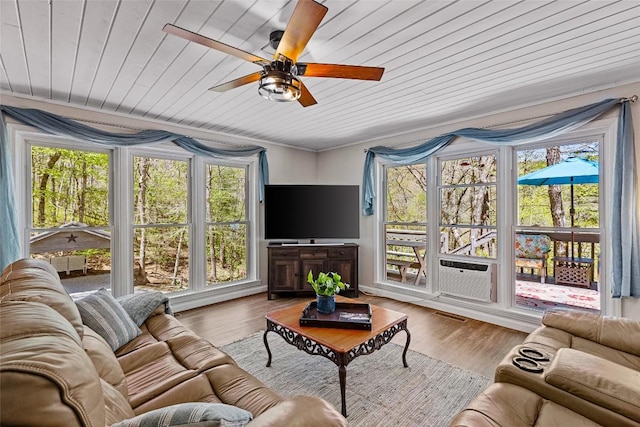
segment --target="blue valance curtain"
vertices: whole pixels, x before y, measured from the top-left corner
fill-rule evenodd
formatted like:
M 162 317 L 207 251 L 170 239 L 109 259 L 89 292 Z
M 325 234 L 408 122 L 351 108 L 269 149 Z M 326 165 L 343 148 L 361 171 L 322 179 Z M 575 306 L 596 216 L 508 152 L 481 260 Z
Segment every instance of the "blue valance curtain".
M 465 137 L 473 140 L 500 145 L 518 145 L 552 138 L 580 127 L 621 104 L 621 110 L 618 121 L 618 129 L 614 175 L 612 220 L 611 225 L 613 246 L 612 250 L 613 272 L 613 297 L 630 296 L 640 297 L 640 228 L 636 211 L 637 207 L 636 174 L 634 143 L 634 136 L 629 99 L 607 99 L 600 102 L 567 111 L 546 119 L 521 128 L 492 130 L 490 129 L 466 128 L 436 137 L 414 147 L 397 149 L 381 146 L 374 147 L 367 150 L 364 167 L 362 197 L 362 205 L 363 215 L 372 215 L 374 211 L 375 191 L 374 160 L 375 156 L 388 160 L 400 165 L 408 165 L 423 162 L 430 156 L 445 147 L 457 137 Z
M 4 116 L 0 113 L 0 271 L 8 264 L 20 258 L 20 239 L 16 215 L 15 191 L 15 187 L 13 179 L 11 152 L 8 141 Z
M 12 180 L 10 151 L 4 113 L 23 123 L 37 128 L 47 133 L 110 146 L 131 146 L 156 143 L 171 142 L 196 155 L 214 158 L 243 157 L 258 155 L 259 159 L 259 195 L 262 202 L 264 194 L 264 186 L 268 184 L 269 176 L 267 157 L 265 148 L 258 146 L 253 146 L 234 149 L 226 149 L 209 147 L 187 136 L 161 130 L 143 130 L 133 134 L 113 133 L 94 128 L 60 116 L 37 109 L 25 109 L 8 106 L 0 106 L 0 124 L 2 128 L 0 132 L 0 222 L 2 234 L 0 241 L 0 269 L 19 258 L 20 253 L 15 204 L 14 186 Z

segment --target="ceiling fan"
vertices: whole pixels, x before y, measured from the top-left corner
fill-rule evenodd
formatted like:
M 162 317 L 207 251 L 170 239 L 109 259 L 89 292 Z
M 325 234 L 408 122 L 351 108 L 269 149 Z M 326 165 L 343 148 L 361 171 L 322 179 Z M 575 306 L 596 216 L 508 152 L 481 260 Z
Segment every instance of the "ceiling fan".
M 284 32 L 282 33 L 272 60 L 263 58 L 237 48 L 170 24 L 164 26 L 163 31 L 253 63 L 262 67 L 262 70 L 210 88 L 211 91 L 222 92 L 259 81 L 259 94 L 268 100 L 284 102 L 297 100 L 304 108 L 318 103 L 298 77 L 323 77 L 380 81 L 385 68 L 334 64 L 310 63 L 300 63 L 296 61 L 327 12 L 328 8 L 312 0 L 299 0 Z

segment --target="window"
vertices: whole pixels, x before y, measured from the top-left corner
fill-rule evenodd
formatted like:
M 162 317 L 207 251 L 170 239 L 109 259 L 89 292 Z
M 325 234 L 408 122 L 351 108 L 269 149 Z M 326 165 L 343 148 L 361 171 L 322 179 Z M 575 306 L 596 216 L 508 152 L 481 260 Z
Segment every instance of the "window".
M 54 147 L 38 145 L 29 145 L 30 152 L 31 219 L 29 249 L 32 257 L 47 261 L 59 272 L 63 286 L 74 297 L 103 286 L 110 289 L 111 257 L 111 236 L 109 203 L 110 195 L 110 153 L 83 150 L 60 146 Z
M 407 166 L 388 166 L 384 168 L 385 173 L 384 184 L 386 199 L 383 225 L 384 229 L 386 252 L 386 261 L 385 276 L 387 280 L 420 286 L 426 286 L 427 232 L 427 188 L 426 167 L 425 163 Z
M 247 278 L 248 230 L 248 216 L 247 207 L 248 191 L 247 168 L 212 164 L 206 164 L 206 222 L 207 284 L 214 285 L 220 283 L 236 281 Z
M 443 159 L 439 160 L 440 172 L 438 189 L 440 212 L 440 254 L 461 255 L 489 258 L 497 258 L 497 167 L 495 154 L 489 154 Z
M 193 155 L 171 145 L 148 147 L 106 147 L 88 142 L 80 142 L 17 129 L 14 136 L 16 180 L 20 226 L 27 234 L 23 247 L 35 258 L 44 259 L 56 268 L 67 291 L 76 299 L 103 286 L 117 296 L 153 290 L 171 294 L 173 307 L 192 307 L 234 296 L 233 287 L 250 288 L 257 285 L 257 257 L 259 233 L 253 225 L 258 215 L 258 158 L 212 159 Z
M 189 288 L 189 237 L 188 208 L 189 204 L 188 187 L 190 181 L 188 161 L 136 156 L 133 159 L 134 230 L 133 234 L 134 272 L 134 290 L 153 290 L 167 293 L 181 291 Z
M 517 224 L 515 228 L 515 264 L 516 278 L 515 301 L 517 306 L 528 308 L 544 308 L 554 306 L 566 306 L 596 311 L 600 310 L 599 280 L 600 258 L 599 160 L 600 138 L 586 138 L 516 151 L 517 177 Z

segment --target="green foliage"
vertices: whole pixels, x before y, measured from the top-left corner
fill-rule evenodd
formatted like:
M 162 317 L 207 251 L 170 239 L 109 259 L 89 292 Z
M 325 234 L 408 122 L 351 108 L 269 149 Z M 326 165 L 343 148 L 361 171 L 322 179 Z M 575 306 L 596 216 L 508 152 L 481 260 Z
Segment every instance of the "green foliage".
M 312 269 L 310 270 L 307 277 L 307 280 L 314 289 L 317 295 L 328 296 L 332 296 L 349 287 L 350 285 L 342 282 L 340 275 L 334 272 L 327 273 L 320 272 L 314 281 Z
M 188 162 L 182 161 L 144 157 L 134 157 L 134 206 L 139 207 L 134 210 L 134 219 L 137 224 L 160 224 L 187 223 L 188 186 Z M 144 206 L 140 206 L 142 196 L 144 199 Z
M 136 262 L 145 261 L 141 282 L 147 286 L 160 286 L 167 282 L 187 284 L 189 275 L 189 240 L 188 225 L 190 165 L 188 161 L 135 156 L 133 160 L 133 216 L 135 224 L 146 226 L 134 228 L 133 239 Z M 32 199 L 34 227 L 56 227 L 72 221 L 83 222 L 90 226 L 105 227 L 110 226 L 109 207 L 109 154 L 73 149 L 33 146 L 32 151 Z M 207 265 L 212 268 L 216 283 L 244 279 L 247 275 L 247 252 L 248 224 L 246 216 L 246 167 L 208 164 L 206 177 L 207 227 Z M 96 249 L 85 249 L 85 253 L 107 268 L 110 264 L 110 252 Z
M 571 186 L 567 184 L 558 186 L 561 193 L 562 211 L 560 216 L 563 223 L 554 225 L 551 210 L 551 204 L 549 192 L 549 186 L 518 185 L 518 225 L 524 226 L 561 227 L 570 227 Z M 548 167 L 546 157 L 547 150 L 557 149 L 561 152 L 559 161 L 572 157 L 579 157 L 598 162 L 598 142 L 587 141 L 583 143 L 571 144 L 528 150 L 522 150 L 517 153 L 518 165 L 518 177 Z M 575 227 L 588 228 L 599 228 L 599 184 L 575 184 L 573 199 L 575 210 L 574 223 Z
M 85 223 L 90 226 L 104 226 L 109 225 L 109 162 L 107 153 L 99 153 L 80 150 L 33 146 L 31 152 L 32 194 L 33 223 L 34 227 L 56 227 L 73 221 Z
M 439 162 L 439 193 L 436 198 L 429 195 L 430 199 L 437 200 L 439 204 L 440 239 L 443 252 L 494 258 L 497 254 L 498 194 L 505 194 L 498 190 L 497 159 L 495 155 L 481 155 L 444 159 Z M 425 164 L 385 167 L 386 222 L 388 227 L 412 229 L 414 223 L 427 223 L 427 188 Z M 550 194 L 548 186 L 517 185 L 518 226 L 570 227 L 571 185 L 556 186 Z M 547 166 L 547 162 L 556 162 L 571 157 L 580 157 L 598 162 L 598 141 L 587 140 L 580 142 L 516 151 L 518 177 Z M 599 184 L 575 184 L 573 197 L 575 208 L 574 227 L 599 228 Z M 560 219 L 560 225 L 553 223 L 552 206 L 556 208 L 555 216 Z
M 246 215 L 246 177 L 245 168 L 233 167 L 221 165 L 207 165 L 207 173 L 208 179 L 207 183 L 208 195 L 208 221 L 215 222 L 226 222 L 239 221 L 245 219 Z
M 207 169 L 207 222 L 212 224 L 209 227 L 207 249 L 208 258 L 216 261 L 215 272 L 209 271 L 208 276 L 217 283 L 224 282 L 246 278 L 247 272 L 246 262 L 247 248 L 246 204 L 246 168 L 222 165 L 208 164 Z M 208 262 L 210 270 L 212 266 Z
M 497 196 L 497 164 L 495 155 L 483 155 L 481 156 L 462 157 L 440 161 L 440 200 L 441 250 L 446 253 L 452 253 L 483 257 L 495 257 L 498 197 Z
M 417 222 L 426 223 L 426 217 L 427 200 L 426 187 L 426 171 L 425 164 L 419 164 L 415 165 L 391 167 L 386 168 L 387 198 L 387 209 L 386 216 L 388 222 Z
M 245 224 L 225 224 L 223 225 L 213 225 L 208 227 L 207 241 L 208 277 L 216 283 L 222 283 L 246 278 L 247 274 L 246 260 L 247 236 L 247 228 Z M 215 272 L 211 271 L 211 258 L 216 263 Z

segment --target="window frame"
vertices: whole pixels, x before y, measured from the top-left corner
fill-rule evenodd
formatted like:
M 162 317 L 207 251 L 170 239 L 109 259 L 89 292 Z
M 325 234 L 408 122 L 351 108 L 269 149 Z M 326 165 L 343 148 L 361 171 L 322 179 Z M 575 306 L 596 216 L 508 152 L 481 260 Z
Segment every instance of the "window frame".
M 246 277 L 242 279 L 225 282 L 209 282 L 206 270 L 206 237 L 204 242 L 205 258 L 205 283 L 207 288 L 219 288 L 239 283 L 252 278 L 251 269 L 255 275 L 255 268 L 252 269 L 250 261 L 253 257 L 251 255 L 252 240 L 250 238 L 253 227 L 250 215 L 251 209 L 251 184 L 250 186 L 251 167 L 250 163 L 231 160 L 229 161 L 222 161 L 210 159 L 205 159 L 203 163 L 204 170 L 203 185 L 206 186 L 206 166 L 213 165 L 240 168 L 244 168 L 244 186 L 245 200 L 244 219 L 241 221 L 233 221 L 215 222 L 207 220 L 207 200 L 204 201 L 204 227 L 203 234 L 206 234 L 207 228 L 211 226 L 221 225 L 244 224 L 246 231 L 246 237 L 245 248 L 247 256 L 245 260 L 246 268 Z
M 189 245 L 189 272 L 188 276 L 189 286 L 186 290 L 182 290 L 175 292 L 167 292 L 166 295 L 176 295 L 180 293 L 192 291 L 191 283 L 193 282 L 194 277 L 191 266 L 192 260 L 192 242 L 193 224 L 192 217 L 193 205 L 192 201 L 193 187 L 193 164 L 195 156 L 189 153 L 159 146 L 160 147 L 150 147 L 146 149 L 135 148 L 130 150 L 129 155 L 129 185 L 131 189 L 130 200 L 130 222 L 129 226 L 131 243 L 131 256 L 130 260 L 135 261 L 136 254 L 133 250 L 134 237 L 136 230 L 143 229 L 148 229 L 177 228 L 182 227 L 186 228 L 189 237 L 188 241 Z M 135 221 L 135 198 L 134 189 L 136 184 L 134 177 L 134 158 L 140 158 L 144 157 L 147 158 L 180 162 L 186 162 L 187 182 L 185 186 L 187 192 L 186 199 L 186 214 L 184 223 L 166 223 L 140 224 Z M 133 268 L 132 266 L 131 277 L 131 293 L 135 292 L 135 285 L 133 282 Z
M 615 315 L 621 311 L 620 299 L 614 300 L 607 296 L 611 285 L 606 272 L 609 271 L 607 256 L 611 247 L 611 237 L 607 230 L 610 218 L 605 206 L 611 206 L 611 193 L 606 189 L 612 186 L 612 167 L 608 167 L 609 159 L 613 159 L 614 154 L 616 122 L 612 119 L 603 119 L 585 125 L 581 128 L 561 136 L 543 141 L 519 145 L 512 147 L 511 163 L 512 177 L 512 220 L 510 226 L 510 238 L 512 247 L 515 247 L 515 235 L 520 231 L 563 232 L 597 232 L 600 236 L 599 248 L 600 258 L 598 264 L 600 271 L 598 276 L 601 315 Z M 563 227 L 536 227 L 519 224 L 518 178 L 518 151 L 544 149 L 548 147 L 575 144 L 580 140 L 590 140 L 598 142 L 598 159 L 600 171 L 598 194 L 598 228 L 583 228 L 567 226 Z M 515 254 L 511 251 L 509 261 L 510 268 L 506 269 L 510 272 L 511 281 L 514 285 L 509 288 L 507 303 L 510 308 L 522 312 L 531 310 L 516 303 L 516 290 L 515 283 L 517 271 L 515 264 Z
M 428 238 L 429 234 L 429 214 L 428 210 L 429 202 L 429 162 L 425 161 L 408 165 L 401 165 L 391 162 L 380 162 L 381 180 L 381 186 L 382 190 L 377 193 L 381 194 L 380 203 L 379 230 L 381 237 L 378 239 L 380 247 L 385 249 L 380 251 L 379 250 L 378 263 L 381 267 L 377 269 L 379 279 L 393 286 L 397 286 L 408 289 L 415 288 L 412 281 L 403 283 L 388 279 L 387 268 L 387 238 L 386 231 L 389 226 L 393 227 L 398 225 L 405 226 L 417 226 L 424 227 Z M 394 168 L 411 166 L 424 165 L 426 182 L 425 189 L 425 194 L 426 205 L 424 206 L 425 212 L 425 222 L 410 222 L 388 221 L 388 173 L 389 169 Z M 428 269 L 427 270 L 425 280 L 425 287 L 420 287 L 421 289 L 428 288 L 430 283 Z M 428 263 L 430 248 L 427 243 L 424 257 Z
M 441 229 L 445 227 L 460 226 L 466 229 L 491 229 L 495 230 L 496 236 L 496 252 L 494 257 L 483 257 L 475 255 L 451 254 L 442 252 L 440 244 L 435 252 L 438 261 L 442 258 L 468 260 L 476 260 L 494 263 L 500 258 L 501 236 L 500 228 L 501 220 L 501 203 L 499 197 L 500 192 L 504 187 L 501 177 L 501 162 L 502 154 L 500 149 L 496 147 L 483 147 L 479 146 L 474 149 L 450 151 L 435 156 L 436 180 L 434 186 L 437 210 L 438 214 L 437 219 L 437 229 L 433 231 L 440 237 Z M 453 224 L 444 224 L 441 222 L 442 192 L 442 188 L 464 188 L 483 187 L 495 187 L 496 200 L 495 205 L 495 225 Z M 442 162 L 481 156 L 495 156 L 495 181 L 487 183 L 469 184 L 462 184 L 458 185 L 452 184 L 443 185 L 441 173 Z
M 30 167 L 21 166 L 30 164 L 30 147 L 33 145 L 109 153 L 109 210 L 111 238 L 111 291 L 115 297 L 134 293 L 132 263 L 133 249 L 132 245 L 133 215 L 133 156 L 166 157 L 179 160 L 190 159 L 190 174 L 188 211 L 190 228 L 190 287 L 188 291 L 169 294 L 174 310 L 184 310 L 260 292 L 262 288 L 259 278 L 259 232 L 258 228 L 259 202 L 259 165 L 258 156 L 219 159 L 196 156 L 170 144 L 139 147 L 112 147 L 43 133 L 25 125 L 9 122 L 6 126 L 13 162 L 18 211 L 18 228 L 21 234 L 21 255 L 26 258 L 30 257 L 29 234 L 32 222 Z M 205 258 L 204 242 L 197 250 L 193 247 L 200 243 L 192 239 L 199 234 L 203 236 L 205 212 L 204 190 L 204 161 L 248 168 L 245 179 L 248 183 L 246 205 L 248 226 L 247 231 L 247 279 L 215 287 L 206 287 Z

